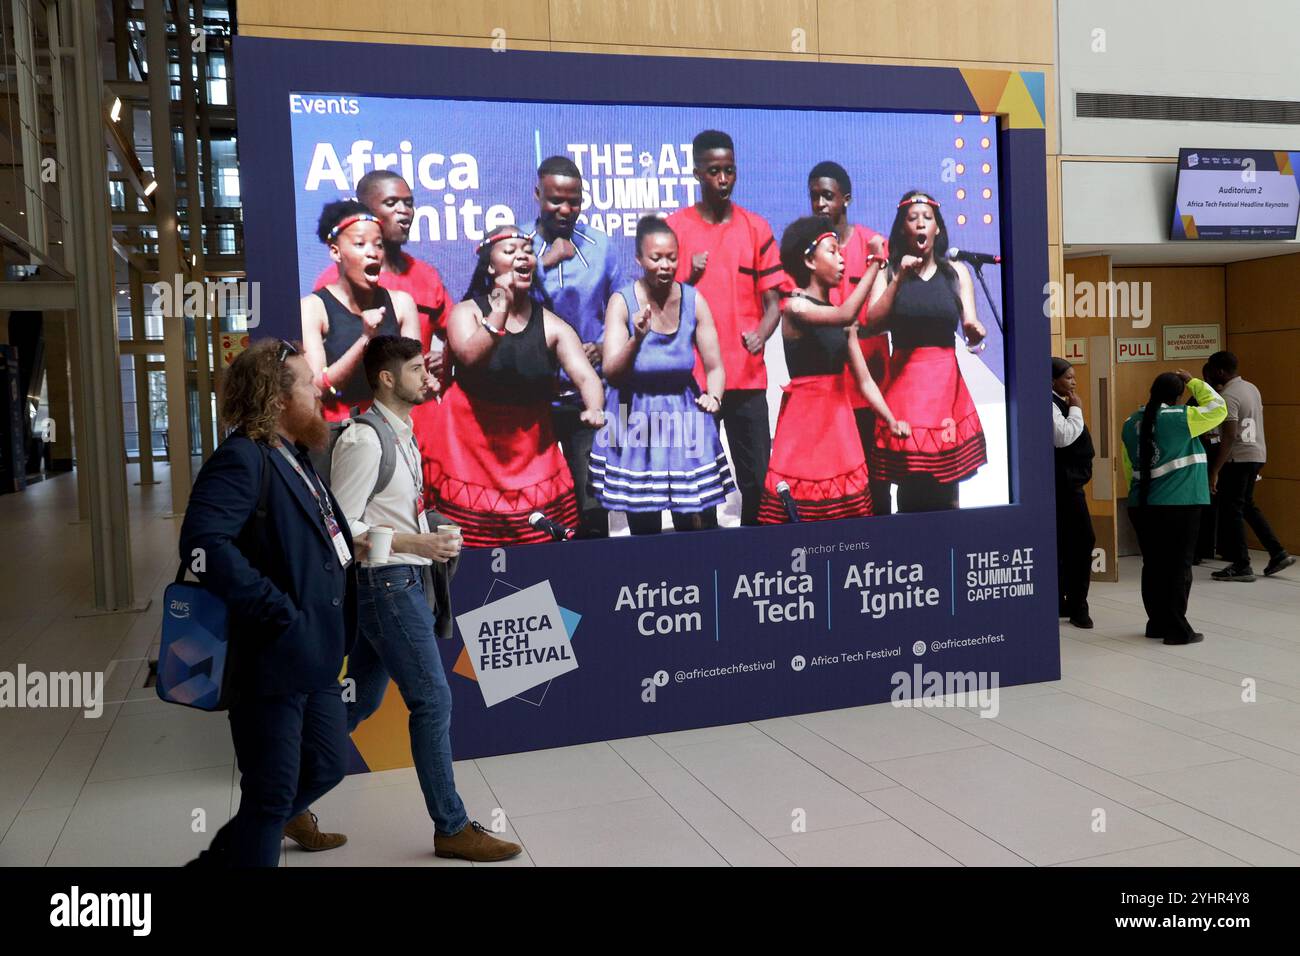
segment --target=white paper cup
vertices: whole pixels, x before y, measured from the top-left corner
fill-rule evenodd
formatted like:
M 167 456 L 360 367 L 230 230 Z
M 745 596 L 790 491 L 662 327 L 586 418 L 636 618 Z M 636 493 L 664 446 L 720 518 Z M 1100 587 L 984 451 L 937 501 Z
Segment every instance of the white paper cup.
M 369 530 L 369 536 L 370 548 L 367 561 L 376 564 L 385 563 L 389 559 L 394 531 L 391 527 L 372 526 Z

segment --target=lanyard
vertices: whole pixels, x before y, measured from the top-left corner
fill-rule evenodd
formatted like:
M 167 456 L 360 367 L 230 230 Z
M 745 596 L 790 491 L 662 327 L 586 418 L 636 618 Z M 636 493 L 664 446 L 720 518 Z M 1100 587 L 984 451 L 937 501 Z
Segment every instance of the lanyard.
M 315 500 L 327 530 L 332 533 L 338 527 L 328 495 L 322 495 L 315 484 L 309 477 L 293 454 L 287 450 L 282 441 L 276 448 L 306 485 L 309 491 Z
M 403 461 L 407 468 L 417 493 L 417 502 L 423 501 L 423 478 L 421 464 L 421 458 L 418 446 L 413 435 L 405 445 L 400 439 L 395 438 L 395 443 Z M 413 446 L 414 454 L 414 463 L 406 445 Z

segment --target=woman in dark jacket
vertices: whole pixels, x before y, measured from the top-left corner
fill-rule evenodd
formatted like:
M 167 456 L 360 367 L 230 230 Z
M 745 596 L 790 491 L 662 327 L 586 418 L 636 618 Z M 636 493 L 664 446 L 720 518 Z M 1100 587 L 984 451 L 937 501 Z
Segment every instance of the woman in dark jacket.
M 1082 404 L 1076 392 L 1076 377 L 1071 364 L 1064 359 L 1053 357 L 1052 364 L 1053 435 L 1055 453 L 1055 477 L 1059 616 L 1068 618 L 1074 626 L 1087 629 L 1093 628 L 1087 601 L 1095 536 L 1084 490 L 1092 475 L 1092 464 L 1095 453 L 1092 439 L 1083 419 Z

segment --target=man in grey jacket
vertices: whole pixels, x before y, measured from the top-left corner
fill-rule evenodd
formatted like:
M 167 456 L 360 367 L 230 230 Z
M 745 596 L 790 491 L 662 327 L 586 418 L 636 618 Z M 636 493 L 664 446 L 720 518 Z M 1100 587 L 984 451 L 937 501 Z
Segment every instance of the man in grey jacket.
M 449 582 L 461 549 L 461 532 L 437 512 L 425 509 L 420 449 L 412 431 L 410 411 L 432 394 L 418 340 L 378 335 L 367 344 L 363 360 L 366 377 L 375 397 L 370 410 L 344 428 L 333 449 L 330 484 L 353 534 L 369 542 L 369 552 L 358 571 L 358 640 L 349 660 L 347 676 L 355 681 L 355 701 L 348 704 L 349 732 L 380 707 L 391 675 L 409 711 L 412 756 L 434 829 L 435 855 L 483 862 L 500 861 L 520 854 L 521 846 L 497 838 L 470 819 L 455 787 L 450 739 L 452 699 L 436 639 L 451 637 L 452 620 Z

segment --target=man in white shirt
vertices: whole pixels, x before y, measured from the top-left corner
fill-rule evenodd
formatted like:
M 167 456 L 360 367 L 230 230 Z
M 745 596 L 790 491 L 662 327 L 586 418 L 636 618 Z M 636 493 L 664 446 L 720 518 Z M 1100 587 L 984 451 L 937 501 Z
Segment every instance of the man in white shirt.
M 425 510 L 421 452 L 412 430 L 410 411 L 432 395 L 419 340 L 377 335 L 368 343 L 363 359 L 366 378 L 375 396 L 371 411 L 345 428 L 333 448 L 330 484 L 354 535 L 368 542 L 371 550 L 358 571 L 358 640 L 349 658 L 347 676 L 356 681 L 356 700 L 348 705 L 348 732 L 380 707 L 391 674 L 410 713 L 410 737 L 415 768 L 435 830 L 435 855 L 483 862 L 506 860 L 522 852 L 519 845 L 498 839 L 469 818 L 455 787 L 449 731 L 452 700 L 437 642 L 438 632 L 450 637 L 449 592 L 444 583 L 461 550 L 460 531 L 435 511 Z M 391 545 L 386 556 L 377 529 L 391 529 Z M 386 459 L 385 442 L 394 448 Z

